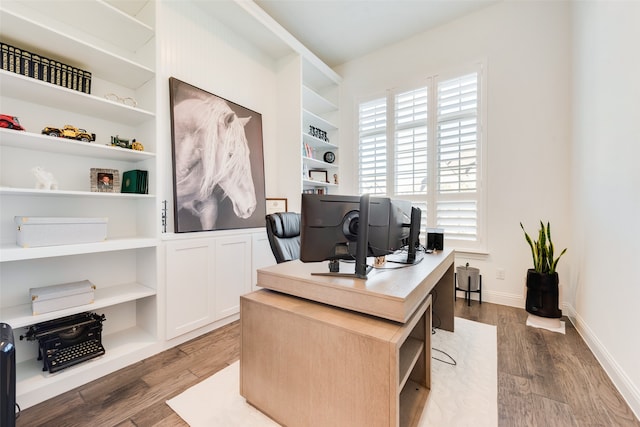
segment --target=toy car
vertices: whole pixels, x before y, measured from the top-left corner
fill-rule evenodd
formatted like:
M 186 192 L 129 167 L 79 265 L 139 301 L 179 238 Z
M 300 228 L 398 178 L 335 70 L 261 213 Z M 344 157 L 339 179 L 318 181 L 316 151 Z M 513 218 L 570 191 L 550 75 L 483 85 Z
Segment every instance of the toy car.
M 130 148 L 130 141 L 127 139 L 120 138 L 117 134 L 115 137 L 111 135 L 111 145 L 113 146 L 117 146 L 123 148 Z
M 121 138 L 117 135 L 115 137 L 111 135 L 111 145 L 135 150 L 140 151 L 144 151 L 144 147 L 142 143 L 138 142 L 135 138 L 131 141 L 130 140 Z
M 5 128 L 24 131 L 26 129 L 20 125 L 18 117 L 2 114 L 0 114 L 0 128 Z
M 66 125 L 62 128 L 46 127 L 42 130 L 42 134 L 45 134 L 50 136 L 67 138 L 81 141 L 86 142 L 95 141 L 95 134 L 90 134 L 84 129 L 77 128 L 70 125 Z

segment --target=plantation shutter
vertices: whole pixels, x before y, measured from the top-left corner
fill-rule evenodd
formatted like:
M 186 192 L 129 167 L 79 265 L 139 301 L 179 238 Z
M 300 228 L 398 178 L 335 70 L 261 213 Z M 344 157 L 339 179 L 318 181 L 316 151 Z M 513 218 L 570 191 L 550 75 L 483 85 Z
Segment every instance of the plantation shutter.
M 394 195 L 408 195 L 427 194 L 428 183 L 427 178 L 427 145 L 428 141 L 427 124 L 428 91 L 426 87 L 400 93 L 395 96 L 395 133 L 394 137 L 395 145 L 395 170 L 395 182 Z
M 437 181 L 437 228 L 444 228 L 447 238 L 467 240 L 476 240 L 478 232 L 478 172 L 479 156 L 478 137 L 479 133 L 478 124 L 479 107 L 478 102 L 478 73 L 473 73 L 437 83 L 437 154 L 438 158 Z
M 360 194 L 386 194 L 387 192 L 387 111 L 386 98 L 380 98 L 372 101 L 360 104 L 359 111 L 359 186 Z

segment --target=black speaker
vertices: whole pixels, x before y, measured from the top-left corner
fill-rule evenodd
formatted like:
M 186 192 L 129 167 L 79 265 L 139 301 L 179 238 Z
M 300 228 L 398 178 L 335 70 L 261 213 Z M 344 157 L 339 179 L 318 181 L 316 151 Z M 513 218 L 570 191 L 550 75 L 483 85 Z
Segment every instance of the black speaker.
M 14 337 L 12 327 L 5 323 L 0 323 L 0 425 L 3 427 L 14 427 L 16 424 L 16 367 Z
M 443 250 L 444 246 L 444 229 L 427 229 L 427 249 L 439 251 Z

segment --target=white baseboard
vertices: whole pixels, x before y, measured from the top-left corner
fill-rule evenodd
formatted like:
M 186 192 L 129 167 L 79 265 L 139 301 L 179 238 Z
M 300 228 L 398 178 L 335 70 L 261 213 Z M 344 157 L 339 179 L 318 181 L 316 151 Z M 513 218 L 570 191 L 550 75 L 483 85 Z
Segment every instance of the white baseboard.
M 565 305 L 567 309 L 567 316 L 601 365 L 637 418 L 640 418 L 640 390 L 628 377 L 616 361 L 603 345 L 584 320 L 576 312 L 573 306 L 569 305 Z
M 515 307 L 520 307 L 524 308 L 525 302 L 524 297 L 520 295 L 515 295 L 510 293 L 491 291 L 482 291 L 483 302 L 485 302 Z M 472 293 L 472 300 L 478 300 L 478 294 Z M 461 292 L 457 295 L 463 295 Z

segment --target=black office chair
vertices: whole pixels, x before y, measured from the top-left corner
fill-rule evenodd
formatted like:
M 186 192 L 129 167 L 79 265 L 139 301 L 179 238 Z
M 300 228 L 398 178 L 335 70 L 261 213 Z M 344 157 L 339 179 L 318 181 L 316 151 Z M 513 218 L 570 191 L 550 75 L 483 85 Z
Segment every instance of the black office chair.
M 293 212 L 281 212 L 267 215 L 266 216 L 266 226 L 268 238 L 271 248 L 277 263 L 298 259 L 300 255 L 300 214 Z

